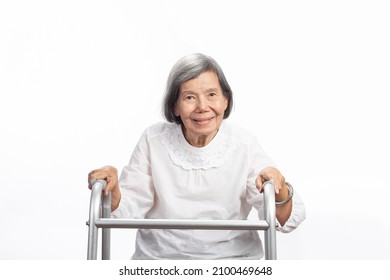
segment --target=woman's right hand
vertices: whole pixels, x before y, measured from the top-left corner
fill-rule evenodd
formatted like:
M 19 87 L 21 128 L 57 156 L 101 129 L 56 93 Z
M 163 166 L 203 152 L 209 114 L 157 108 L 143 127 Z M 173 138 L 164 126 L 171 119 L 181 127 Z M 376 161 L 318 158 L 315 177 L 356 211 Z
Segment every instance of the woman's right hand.
M 111 192 L 111 211 L 114 211 L 119 205 L 121 194 L 118 182 L 118 173 L 116 168 L 112 166 L 104 166 L 104 167 L 97 169 L 91 171 L 88 175 L 88 188 L 90 189 L 92 188 L 91 181 L 93 179 L 97 180 L 101 179 L 106 181 L 107 185 L 104 191 L 104 195 L 108 196 L 106 195 Z

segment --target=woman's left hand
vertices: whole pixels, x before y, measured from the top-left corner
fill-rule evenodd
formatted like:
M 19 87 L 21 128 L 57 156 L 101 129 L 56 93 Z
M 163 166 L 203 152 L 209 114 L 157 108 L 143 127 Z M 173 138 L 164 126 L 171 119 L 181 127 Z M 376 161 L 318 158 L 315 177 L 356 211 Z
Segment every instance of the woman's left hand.
M 263 192 L 263 184 L 267 181 L 273 179 L 274 183 L 275 191 L 275 201 L 279 202 L 288 199 L 289 194 L 289 190 L 285 182 L 285 178 L 277 168 L 271 167 L 267 167 L 260 172 L 256 180 L 256 188 L 261 192 Z M 291 199 L 281 207 L 276 207 L 276 217 L 279 222 L 282 227 L 289 218 L 291 214 L 292 210 L 292 204 Z
M 262 194 L 263 190 L 263 186 L 266 181 L 273 179 L 274 183 L 275 190 L 275 194 L 278 195 L 284 187 L 285 183 L 285 178 L 278 169 L 277 169 L 273 167 L 267 167 L 260 172 L 256 180 L 256 187 Z

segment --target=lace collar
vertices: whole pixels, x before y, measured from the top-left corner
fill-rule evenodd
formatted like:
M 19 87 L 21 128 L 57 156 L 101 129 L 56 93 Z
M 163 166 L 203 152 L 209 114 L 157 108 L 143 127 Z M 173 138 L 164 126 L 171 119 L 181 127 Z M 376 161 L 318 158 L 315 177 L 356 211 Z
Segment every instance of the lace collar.
M 211 142 L 207 145 L 203 147 L 195 147 L 190 145 L 185 138 L 180 125 L 176 125 L 171 127 L 162 134 L 162 142 L 167 148 L 170 158 L 174 164 L 187 170 L 196 169 L 201 169 L 205 170 L 222 166 L 228 160 L 229 156 L 237 147 L 237 143 L 227 136 L 224 132 L 224 123 L 222 123 L 218 132 Z

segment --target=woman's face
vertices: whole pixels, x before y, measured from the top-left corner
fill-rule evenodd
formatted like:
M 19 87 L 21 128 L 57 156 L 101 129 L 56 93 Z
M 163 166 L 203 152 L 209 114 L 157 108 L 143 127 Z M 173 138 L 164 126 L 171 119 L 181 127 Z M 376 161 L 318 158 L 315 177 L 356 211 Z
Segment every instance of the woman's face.
M 179 97 L 174 112 L 176 117 L 180 117 L 184 125 L 183 129 L 185 137 L 190 144 L 194 146 L 205 146 L 211 141 L 217 132 L 222 122 L 224 116 L 224 112 L 228 105 L 228 100 L 223 94 L 217 75 L 213 72 L 209 71 L 201 74 L 197 77 L 182 84 L 180 88 Z

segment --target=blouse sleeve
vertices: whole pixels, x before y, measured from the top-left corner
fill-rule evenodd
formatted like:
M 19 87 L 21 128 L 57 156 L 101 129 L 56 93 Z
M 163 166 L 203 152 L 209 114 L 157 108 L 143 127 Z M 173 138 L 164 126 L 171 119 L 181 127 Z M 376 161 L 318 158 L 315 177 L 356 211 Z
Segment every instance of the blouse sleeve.
M 275 165 L 257 141 L 258 140 L 253 139 L 248 151 L 249 159 L 249 166 L 246 195 L 248 203 L 249 203 L 258 211 L 258 215 L 259 219 L 264 220 L 263 194 L 259 193 L 256 187 L 255 181 L 260 171 L 267 167 L 275 167 Z M 301 222 L 305 219 L 306 215 L 305 207 L 303 202 L 300 197 L 297 191 L 294 188 L 294 195 L 292 199 L 292 212 L 289 218 L 286 223 L 282 227 L 277 221 L 277 230 L 285 233 L 290 232 L 297 228 Z
M 154 201 L 154 190 L 150 164 L 150 151 L 146 131 L 141 137 L 133 152 L 128 165 L 123 168 L 121 175 L 119 179 L 119 183 L 121 190 L 121 200 L 117 209 L 111 213 L 113 218 L 143 218 L 153 205 Z

